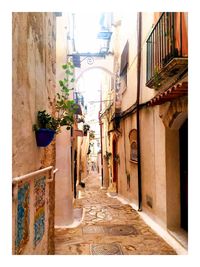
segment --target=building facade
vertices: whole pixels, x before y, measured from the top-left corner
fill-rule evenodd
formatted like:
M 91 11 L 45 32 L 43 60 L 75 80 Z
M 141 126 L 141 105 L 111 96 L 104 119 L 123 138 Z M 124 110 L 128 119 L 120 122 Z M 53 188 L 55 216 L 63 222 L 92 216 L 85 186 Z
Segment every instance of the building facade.
M 46 148 L 39 148 L 36 143 L 35 134 L 33 130 L 33 126 L 36 122 L 37 114 L 38 110 L 47 110 L 50 114 L 54 114 L 55 110 L 55 78 L 56 71 L 55 67 L 56 59 L 55 46 L 56 26 L 55 22 L 56 18 L 54 13 L 13 13 L 12 21 L 13 37 L 13 89 L 12 93 L 13 117 L 12 129 L 13 159 L 13 214 L 13 254 L 52 254 L 54 250 L 54 182 L 49 182 L 52 178 L 52 170 L 55 166 L 55 140 Z
M 109 166 L 111 173 L 104 171 L 104 177 L 107 181 L 107 186 L 114 187 L 119 196 L 134 204 L 136 208 L 144 213 L 164 229 L 170 232 L 177 238 L 180 231 L 187 240 L 188 218 L 188 171 L 187 167 L 188 147 L 188 128 L 187 123 L 188 119 L 188 34 L 187 13 L 178 12 L 174 13 L 166 12 L 162 13 L 143 13 L 115 16 L 113 25 L 114 59 L 113 73 L 115 73 L 115 81 L 113 103 L 112 109 L 107 109 L 103 118 L 108 121 L 103 133 L 109 138 L 103 145 L 109 144 L 109 163 L 104 166 Z

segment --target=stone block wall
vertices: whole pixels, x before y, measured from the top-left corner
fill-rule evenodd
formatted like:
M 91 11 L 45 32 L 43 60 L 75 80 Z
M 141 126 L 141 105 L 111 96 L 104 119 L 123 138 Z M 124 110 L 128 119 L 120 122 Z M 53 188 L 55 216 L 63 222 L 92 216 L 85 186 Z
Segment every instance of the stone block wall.
M 12 53 L 13 57 L 12 68 L 13 79 L 12 100 L 12 113 L 13 117 L 12 128 L 13 160 L 12 165 L 13 177 L 24 175 L 37 170 L 51 165 L 55 166 L 55 140 L 46 148 L 40 148 L 36 146 L 35 134 L 32 128 L 36 122 L 37 112 L 40 110 L 46 110 L 52 115 L 55 111 L 55 78 L 56 70 L 55 65 L 56 61 L 55 44 L 56 38 L 55 15 L 52 13 L 39 13 L 22 12 L 18 13 L 13 13 L 12 20 Z M 17 210 L 17 202 L 13 200 L 13 254 L 19 253 L 22 254 L 53 254 L 54 205 L 54 184 L 52 183 L 46 189 L 46 194 L 45 198 L 49 201 L 49 206 L 46 210 L 45 218 L 47 227 L 44 230 L 44 237 L 35 243 L 35 246 L 29 242 L 24 242 L 19 250 L 17 246 L 17 229 L 19 221 L 19 210 Z M 24 193 L 26 205 L 29 205 L 28 199 L 38 194 L 32 189 Z M 27 188 L 32 188 L 31 184 L 34 181 L 28 181 Z M 27 235 L 33 235 L 33 229 L 29 229 Z M 26 227 L 29 227 L 30 220 L 26 220 Z

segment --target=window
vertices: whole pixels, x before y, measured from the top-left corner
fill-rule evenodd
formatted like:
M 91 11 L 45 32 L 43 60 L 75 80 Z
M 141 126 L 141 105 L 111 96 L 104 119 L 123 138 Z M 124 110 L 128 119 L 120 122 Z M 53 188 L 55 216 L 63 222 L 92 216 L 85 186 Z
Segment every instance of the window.
M 134 161 L 138 161 L 137 145 L 137 144 L 136 140 L 135 142 L 134 140 L 131 144 L 131 147 L 130 160 Z
M 138 160 L 138 156 L 137 141 L 137 131 L 136 129 L 132 129 L 129 134 L 130 146 L 130 161 L 132 161 L 137 162 Z
M 120 84 L 121 82 L 120 88 L 122 92 L 127 88 L 127 69 L 128 65 L 129 51 L 129 45 L 128 41 L 127 41 L 125 46 L 121 55 L 121 59 L 120 74 Z

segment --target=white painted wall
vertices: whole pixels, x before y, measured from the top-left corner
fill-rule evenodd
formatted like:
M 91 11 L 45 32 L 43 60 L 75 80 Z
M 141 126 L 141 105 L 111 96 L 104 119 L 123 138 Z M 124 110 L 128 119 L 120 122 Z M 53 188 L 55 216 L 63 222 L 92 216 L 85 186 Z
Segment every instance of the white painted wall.
M 72 192 L 71 169 L 71 146 L 70 131 L 65 130 L 66 126 L 63 126 L 61 133 L 57 134 L 56 139 L 56 166 L 59 170 L 56 175 L 55 186 L 55 226 L 62 226 L 70 224 L 73 222 L 73 197 Z M 66 28 L 68 25 L 68 17 L 63 12 L 63 16 L 57 18 L 56 22 L 57 26 L 56 51 L 56 76 L 57 90 L 59 93 L 59 80 L 62 80 L 64 77 L 64 71 L 61 66 L 66 63 L 67 51 L 67 32 Z

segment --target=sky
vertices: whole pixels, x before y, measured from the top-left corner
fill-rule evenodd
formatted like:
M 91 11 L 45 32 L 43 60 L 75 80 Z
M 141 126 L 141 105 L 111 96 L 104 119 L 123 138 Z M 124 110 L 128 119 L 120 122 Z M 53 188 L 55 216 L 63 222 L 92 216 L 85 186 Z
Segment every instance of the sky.
M 99 20 L 101 13 L 95 13 L 75 13 L 75 44 L 77 52 L 81 53 L 82 52 L 98 52 L 99 48 L 99 43 L 97 38 L 97 33 L 98 33 L 100 29 Z

